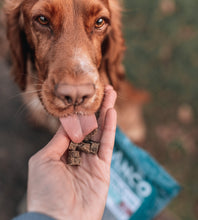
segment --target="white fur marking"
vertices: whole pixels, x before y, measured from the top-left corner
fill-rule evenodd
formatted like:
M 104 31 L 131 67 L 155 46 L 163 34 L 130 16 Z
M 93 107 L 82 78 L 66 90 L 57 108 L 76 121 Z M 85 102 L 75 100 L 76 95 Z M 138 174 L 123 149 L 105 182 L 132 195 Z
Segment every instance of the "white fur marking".
M 91 62 L 89 57 L 80 49 L 76 49 L 74 53 L 74 58 L 78 65 L 79 63 L 80 67 L 83 71 L 84 72 L 89 75 L 91 79 L 92 79 L 94 84 L 97 82 L 98 78 L 98 72 L 96 68 L 95 68 Z

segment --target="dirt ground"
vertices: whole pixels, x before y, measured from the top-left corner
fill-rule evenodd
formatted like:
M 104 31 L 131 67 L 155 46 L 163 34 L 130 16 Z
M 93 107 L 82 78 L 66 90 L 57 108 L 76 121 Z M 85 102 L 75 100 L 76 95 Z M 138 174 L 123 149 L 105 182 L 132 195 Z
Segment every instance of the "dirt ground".
M 125 31 L 128 49 L 125 63 L 130 79 L 138 85 L 149 90 L 152 96 L 150 103 L 145 108 L 145 117 L 147 128 L 147 137 L 142 147 L 153 155 L 159 163 L 163 165 L 169 172 L 182 185 L 182 190 L 180 194 L 167 208 L 158 218 L 158 220 L 194 220 L 198 219 L 198 189 L 197 191 L 198 177 L 197 171 L 198 163 L 198 128 L 197 123 L 198 109 L 197 100 L 198 88 L 196 85 L 198 81 L 196 60 L 197 55 L 189 55 L 192 50 L 198 46 L 184 45 L 181 50 L 174 52 L 177 48 L 181 49 L 178 45 L 174 47 L 170 37 L 168 42 L 160 48 L 157 60 L 153 51 L 148 47 L 149 41 L 141 38 L 141 43 L 139 42 L 140 38 L 138 34 L 146 34 L 149 39 L 148 33 L 154 32 L 159 34 L 159 30 L 150 27 L 144 28 L 150 14 L 139 15 L 135 9 L 131 15 L 130 19 L 124 17 L 126 27 Z M 7 47 L 3 18 L 0 10 L 0 104 L 1 108 L 0 121 L 0 219 L 9 220 L 18 213 L 18 206 L 25 193 L 26 189 L 28 158 L 49 141 L 52 135 L 45 130 L 40 128 L 34 128 L 28 121 L 28 114 L 21 100 L 20 92 L 11 79 L 10 74 L 11 64 Z M 185 1 L 163 0 L 160 6 L 163 13 L 171 13 L 175 16 L 175 5 L 172 3 L 178 4 L 185 12 Z M 196 43 L 198 34 L 193 32 L 192 26 L 188 26 L 181 24 L 186 27 L 180 28 L 180 32 L 185 30 L 185 34 L 182 39 L 191 39 L 193 33 L 195 35 Z M 127 8 L 138 7 L 147 12 L 143 4 L 147 5 L 146 0 L 139 1 L 136 0 L 132 1 L 125 1 L 128 3 Z M 182 54 L 187 54 L 192 63 L 184 62 Z M 153 12 L 156 7 L 153 2 L 148 8 L 149 13 Z M 158 38 L 152 40 L 153 45 L 158 45 Z M 178 43 L 177 38 L 181 35 L 176 35 L 173 41 Z M 131 18 L 136 25 L 132 25 L 131 29 L 127 27 L 131 26 Z M 188 76 L 181 74 L 187 69 Z M 182 56 L 177 61 L 175 54 Z M 133 60 L 133 71 L 131 68 L 131 61 L 129 58 Z M 177 24 L 171 22 L 171 26 Z M 144 53 L 142 47 L 146 48 Z M 160 25 L 167 24 L 162 22 Z M 193 3 L 193 0 L 187 1 Z M 164 74 L 170 71 L 170 74 Z

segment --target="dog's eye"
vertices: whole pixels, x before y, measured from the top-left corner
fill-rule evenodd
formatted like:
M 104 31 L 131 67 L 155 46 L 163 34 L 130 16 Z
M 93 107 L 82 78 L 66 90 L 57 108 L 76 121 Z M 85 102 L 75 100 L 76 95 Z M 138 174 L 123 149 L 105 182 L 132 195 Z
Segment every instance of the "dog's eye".
M 48 25 L 49 23 L 49 21 L 45 16 L 41 15 L 37 18 L 37 21 L 42 25 Z
M 105 24 L 105 19 L 101 18 L 99 18 L 95 23 L 95 28 L 97 29 L 101 29 Z

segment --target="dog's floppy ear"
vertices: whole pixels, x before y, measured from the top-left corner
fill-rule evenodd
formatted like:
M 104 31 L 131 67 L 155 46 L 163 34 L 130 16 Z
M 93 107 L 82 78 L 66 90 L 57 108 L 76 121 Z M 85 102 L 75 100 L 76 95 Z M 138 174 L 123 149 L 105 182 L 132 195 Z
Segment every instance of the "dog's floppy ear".
M 7 0 L 4 7 L 7 20 L 7 37 L 9 41 L 10 45 L 11 53 L 13 61 L 13 68 L 12 73 L 16 82 L 19 86 L 21 90 L 25 90 L 26 84 L 27 66 L 28 46 L 25 33 L 23 27 L 23 21 L 21 13 L 21 2 L 23 1 L 19 0 L 15 1 Z
M 109 0 L 109 5 L 111 13 L 111 28 L 109 32 L 102 45 L 102 49 L 103 57 L 101 68 L 106 72 L 109 82 L 117 90 L 119 87 L 119 81 L 123 79 L 125 77 L 125 73 L 124 68 L 122 64 L 123 55 L 125 50 L 125 45 L 124 40 L 122 35 L 121 20 L 121 8 L 117 1 L 115 1 Z

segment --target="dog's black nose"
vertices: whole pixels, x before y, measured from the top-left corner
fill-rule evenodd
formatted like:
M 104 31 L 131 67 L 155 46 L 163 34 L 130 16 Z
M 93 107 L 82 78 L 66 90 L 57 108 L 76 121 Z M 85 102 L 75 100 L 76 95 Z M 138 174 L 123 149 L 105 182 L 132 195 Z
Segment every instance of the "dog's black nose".
M 93 96 L 95 92 L 95 88 L 94 84 L 89 83 L 87 84 L 74 85 L 66 84 L 57 84 L 55 87 L 55 95 L 62 100 L 67 104 L 72 105 L 79 105 L 83 103 L 87 100 L 88 100 Z

